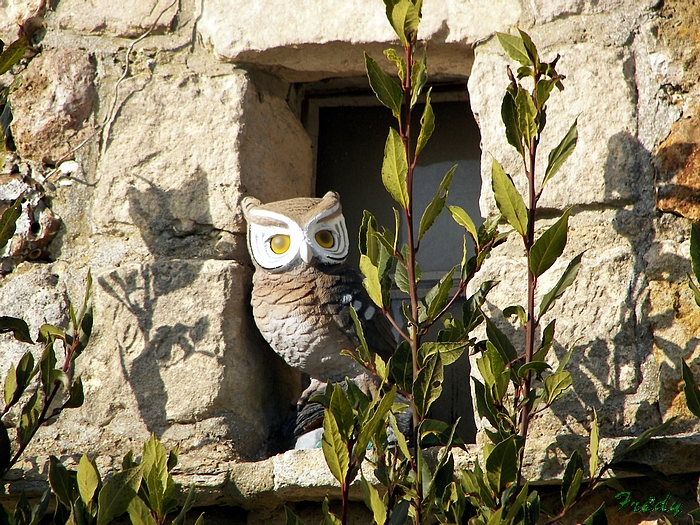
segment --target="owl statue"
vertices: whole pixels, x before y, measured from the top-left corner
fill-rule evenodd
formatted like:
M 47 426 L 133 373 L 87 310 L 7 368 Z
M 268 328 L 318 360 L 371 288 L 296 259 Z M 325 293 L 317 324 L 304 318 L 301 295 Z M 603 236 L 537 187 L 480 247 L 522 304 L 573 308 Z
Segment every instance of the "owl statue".
M 289 365 L 309 375 L 313 380 L 338 382 L 347 377 L 353 378 L 366 371 L 349 357 L 340 355 L 342 349 L 355 349 L 359 344 L 350 313 L 350 305 L 355 308 L 371 349 L 386 358 L 394 351 L 395 343 L 389 322 L 372 304 L 362 285 L 361 277 L 345 263 L 350 244 L 338 194 L 329 192 L 321 198 L 297 198 L 265 204 L 249 196 L 242 200 L 243 212 L 248 224 L 248 245 L 255 268 L 253 279 L 252 304 L 254 317 L 259 330 L 270 345 Z

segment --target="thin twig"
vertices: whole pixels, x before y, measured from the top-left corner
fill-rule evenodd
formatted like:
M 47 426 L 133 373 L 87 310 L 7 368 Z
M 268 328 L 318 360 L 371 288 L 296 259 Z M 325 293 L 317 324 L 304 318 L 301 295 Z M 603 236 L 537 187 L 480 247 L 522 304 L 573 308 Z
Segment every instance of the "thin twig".
M 173 0 L 170 4 L 161 11 L 146 32 L 141 35 L 132 42 L 127 49 L 124 68 L 122 74 L 114 86 L 112 103 L 101 124 L 98 125 L 93 132 L 78 145 L 72 149 L 55 162 L 56 167 L 44 178 L 47 181 L 56 174 L 60 172 L 59 166 L 65 161 L 72 157 L 75 153 L 81 149 L 92 139 L 106 130 L 106 135 L 101 137 L 103 148 L 100 154 L 104 154 L 109 133 L 115 117 L 117 104 L 119 97 L 119 88 L 122 82 L 129 76 L 131 63 L 130 57 L 136 44 L 140 42 L 150 35 L 156 27 L 161 17 L 179 1 Z M 46 0 L 42 0 L 42 4 L 45 4 Z

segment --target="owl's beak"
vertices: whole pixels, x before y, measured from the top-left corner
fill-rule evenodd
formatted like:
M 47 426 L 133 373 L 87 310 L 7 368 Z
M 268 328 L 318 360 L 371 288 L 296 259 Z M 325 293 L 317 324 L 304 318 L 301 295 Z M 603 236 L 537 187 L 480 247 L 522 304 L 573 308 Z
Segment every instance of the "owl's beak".
M 300 251 L 300 255 L 302 259 L 306 264 L 310 263 L 313 256 L 310 245 L 305 241 L 301 243 Z

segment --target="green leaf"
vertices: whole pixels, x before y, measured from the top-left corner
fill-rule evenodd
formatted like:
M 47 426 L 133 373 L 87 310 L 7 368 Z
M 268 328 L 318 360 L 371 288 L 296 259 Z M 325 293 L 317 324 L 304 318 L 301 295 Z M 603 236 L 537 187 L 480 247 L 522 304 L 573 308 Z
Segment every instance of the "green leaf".
M 71 472 L 54 456 L 50 456 L 49 477 L 50 486 L 60 503 L 70 510 L 73 498 L 73 490 L 76 482 L 75 473 Z
M 690 369 L 682 358 L 681 360 L 682 370 L 682 377 L 685 383 L 684 386 L 684 391 L 686 399 L 686 403 L 689 409 L 696 417 L 700 417 L 700 392 Z
M 47 343 L 44 350 L 40 363 L 41 377 L 42 389 L 46 397 L 48 397 L 53 387 L 54 381 L 54 373 L 57 360 L 56 359 L 55 352 L 51 343 Z
M 443 365 L 439 353 L 429 355 L 424 366 L 419 372 L 413 384 L 413 393 L 415 406 L 420 416 L 425 416 L 432 403 L 439 398 L 442 391 L 442 384 L 444 377 Z
M 131 499 L 127 508 L 130 519 L 132 525 L 157 525 L 151 513 L 151 511 L 143 500 L 139 497 Z
M 349 313 L 352 319 L 355 329 L 355 333 L 360 343 L 359 349 L 361 358 L 365 361 L 371 361 L 371 354 L 365 337 L 364 330 L 362 324 L 359 319 L 355 310 L 354 306 L 350 305 Z
M 540 78 L 535 89 L 535 96 L 536 106 L 541 109 L 543 108 L 549 98 L 554 87 L 560 79 L 546 79 Z
M 0 418 L 0 477 L 3 477 L 11 462 L 11 442 L 4 422 Z M 1 513 L 2 510 L 0 508 L 0 521 L 2 517 Z
M 398 0 L 387 4 L 387 18 L 394 29 L 403 46 L 407 46 L 409 43 L 406 35 L 417 30 L 419 23 L 419 18 L 418 11 L 414 5 L 410 0 Z
M 342 438 L 345 442 L 349 441 L 353 432 L 355 421 L 352 407 L 347 398 L 345 393 L 340 385 L 336 384 L 333 387 L 329 409 L 333 414 L 340 433 Z
M 42 405 L 38 390 L 33 394 L 23 407 L 20 420 L 19 439 L 20 444 L 26 445 L 28 443 L 32 436 L 41 413 Z
M 434 222 L 444 208 L 450 185 L 457 166 L 456 164 L 446 173 L 436 193 L 431 201 L 424 211 L 419 224 L 419 241 L 421 239 L 434 223 Z
M 5 378 L 4 389 L 4 401 L 6 407 L 10 406 L 13 401 L 17 387 L 17 376 L 15 368 L 12 362 Z
M 81 376 L 78 376 L 75 380 L 71 386 L 68 401 L 64 404 L 64 408 L 78 408 L 82 406 L 84 402 L 84 395 Z
M 568 220 L 572 208 L 568 208 L 563 214 L 560 219 L 549 228 L 539 237 L 530 250 L 530 268 L 533 274 L 538 277 L 551 267 L 563 252 L 567 242 Z
M 30 335 L 28 326 L 24 320 L 17 318 L 4 316 L 0 316 L 0 333 L 5 333 L 12 332 L 15 339 L 21 342 L 32 344 L 34 344 Z
M 439 353 L 443 364 L 445 366 L 452 364 L 462 355 L 465 349 L 469 346 L 469 342 L 426 342 L 421 344 L 418 354 L 418 362 L 421 367 L 429 355 Z
M 12 403 L 17 402 L 26 389 L 33 377 L 38 373 L 38 369 L 35 369 L 34 364 L 34 357 L 30 352 L 26 352 L 20 360 L 17 366 L 16 373 L 17 387 L 14 393 Z
M 414 61 L 411 77 L 411 100 L 410 107 L 413 108 L 416 104 L 425 85 L 428 77 L 427 72 L 427 55 L 424 50 L 423 59 Z
M 79 493 L 82 501 L 86 507 L 90 508 L 96 491 L 100 483 L 100 477 L 93 463 L 88 459 L 86 455 L 83 455 L 80 460 L 77 472 L 77 484 Z
M 694 298 L 697 305 L 700 306 L 700 288 L 693 282 L 692 278 L 689 273 L 688 275 L 689 283 L 688 281 L 689 287 L 690 287 L 694 294 Z
M 540 306 L 538 318 L 539 319 L 551 308 L 558 298 L 560 298 L 568 287 L 574 282 L 580 267 L 582 258 L 585 252 L 582 252 L 572 259 L 557 283 L 542 299 Z
M 480 417 L 486 417 L 493 428 L 498 428 L 497 414 L 491 400 L 491 396 L 487 394 L 484 384 L 477 380 L 476 378 L 472 377 L 474 384 L 475 395 L 477 404 L 477 411 Z
M 575 450 L 569 459 L 562 479 L 561 492 L 561 499 L 562 503 L 566 509 L 570 506 L 578 492 L 581 483 L 583 471 L 583 461 L 580 453 Z
M 700 224 L 696 223 L 691 223 L 690 242 L 690 254 L 693 273 L 696 279 L 700 280 Z
M 519 88 L 515 97 L 515 103 L 517 108 L 518 118 L 518 125 L 523 137 L 524 144 L 527 149 L 531 148 L 535 137 L 539 131 L 537 121 L 537 110 L 530 94 L 526 89 Z
M 335 417 L 332 412 L 327 409 L 324 412 L 322 446 L 325 459 L 330 471 L 339 483 L 345 484 L 349 466 L 349 456 L 347 448 L 340 433 Z
M 593 419 L 591 423 L 590 437 L 589 440 L 589 450 L 590 454 L 589 463 L 589 470 L 591 479 L 595 478 L 597 472 L 599 460 L 598 450 L 599 448 L 599 430 L 597 412 L 594 407 L 593 412 Z
M 378 265 L 379 255 L 379 249 L 377 243 L 377 237 L 373 234 L 377 232 L 377 223 L 376 219 L 372 213 L 364 209 L 362 221 L 359 233 L 359 249 L 361 254 L 368 256 L 374 266 Z
M 517 28 L 529 59 L 533 66 L 539 66 L 539 58 L 537 50 L 531 38 L 527 33 Z
M 64 331 L 50 324 L 45 324 L 40 327 L 39 332 L 39 341 L 43 343 L 53 342 L 56 340 L 65 340 L 66 336 Z
M 466 211 L 461 208 L 462 207 L 449 205 L 447 207 L 454 221 L 459 225 L 463 227 L 472 238 L 476 246 L 479 246 L 479 240 L 477 230 L 474 223 Z
M 395 506 L 393 511 L 386 525 L 402 525 L 406 523 L 410 506 L 410 502 L 404 498 Z
M 382 180 L 385 187 L 388 192 L 397 203 L 401 205 L 402 209 L 406 210 L 408 206 L 408 195 L 406 179 L 408 168 L 406 153 L 403 142 L 399 134 L 394 128 L 390 128 L 389 134 L 385 145 L 384 156 L 382 167 Z
M 573 152 L 576 146 L 578 138 L 577 125 L 577 119 L 576 119 L 561 142 L 549 153 L 548 165 L 546 169 L 542 185 L 543 188 L 549 180 L 557 173 L 563 164 Z
M 517 316 L 520 322 L 523 327 L 527 324 L 527 315 L 523 307 L 519 305 L 513 305 L 506 307 L 503 311 L 503 316 L 507 319 L 513 316 Z
M 528 55 L 522 40 L 522 38 L 504 33 L 496 32 L 496 35 L 501 46 L 510 57 L 525 66 L 534 66 L 531 61 Z
M 492 165 L 492 186 L 496 203 L 501 213 L 512 227 L 522 236 L 526 236 L 528 221 L 528 214 L 522 197 L 515 187 L 512 180 L 505 172 L 499 163 L 493 158 Z
M 401 451 L 405 459 L 410 459 L 411 457 L 410 451 L 406 439 L 400 430 L 399 430 L 395 415 L 391 411 L 387 415 L 390 427 L 392 430 L 400 451 Z
M 423 113 L 420 122 L 421 128 L 416 146 L 415 155 L 419 155 L 429 140 L 435 128 L 434 113 L 430 102 L 431 88 L 426 95 L 426 101 Z
M 477 364 L 486 384 L 490 389 L 495 400 L 499 402 L 503 399 L 507 391 L 510 373 L 506 371 L 505 363 L 501 355 L 491 342 L 487 342 L 487 347 L 481 358 L 477 359 Z
M 166 509 L 170 506 L 168 495 L 168 486 L 171 481 L 167 467 L 168 457 L 164 447 L 153 433 L 150 438 L 144 443 L 142 460 L 141 464 L 143 471 L 143 476 L 148 492 L 148 505 L 155 514 L 157 519 L 162 520 L 167 513 Z
M 285 511 L 286 521 L 286 525 L 304 525 L 302 521 L 285 505 L 284 507 Z
M 329 506 L 328 496 L 326 496 L 323 502 L 322 506 L 322 510 L 324 517 L 321 525 L 342 525 L 341 521 L 335 514 L 330 511 Z
M 364 458 L 367 446 L 380 427 L 386 427 L 386 416 L 394 404 L 396 396 L 396 387 L 394 386 L 391 390 L 382 397 L 374 412 L 367 422 L 363 425 L 356 444 L 354 448 L 354 455 L 358 468 Z
M 535 372 L 535 374 L 539 376 L 546 370 L 552 368 L 545 361 L 532 361 L 521 366 L 518 370 L 518 376 L 523 379 L 530 372 Z
M 663 423 L 653 428 L 644 431 L 625 449 L 622 455 L 626 455 L 635 450 L 647 444 L 651 438 L 658 435 L 666 430 L 674 423 L 678 416 L 673 416 Z
M 16 220 L 20 217 L 22 208 L 22 201 L 24 196 L 22 193 L 14 202 L 11 206 L 4 211 L 0 219 L 0 251 L 4 248 L 13 236 L 16 229 Z
M 127 511 L 132 500 L 137 498 L 137 492 L 141 483 L 142 475 L 141 465 L 115 473 L 99 492 L 98 500 L 99 508 L 97 518 L 97 525 L 105 525 L 109 523 L 113 520 Z
M 501 493 L 512 483 L 516 480 L 518 473 L 518 464 L 517 449 L 514 435 L 496 445 L 486 460 L 485 466 L 487 479 L 492 489 L 497 493 Z
M 505 126 L 507 142 L 519 152 L 521 156 L 525 154 L 524 153 L 522 142 L 522 133 L 519 126 L 518 110 L 516 106 L 515 99 L 511 91 L 507 90 L 504 96 L 501 107 L 501 114 L 502 120 Z
M 590 516 L 583 522 L 583 525 L 607 525 L 608 521 L 607 522 L 607 517 L 605 513 L 605 503 L 603 502 L 599 508 Z
M 405 392 L 411 393 L 413 381 L 412 356 L 409 344 L 405 341 L 401 341 L 391 359 L 391 370 L 394 378 L 399 389 Z
M 498 284 L 498 282 L 489 280 L 482 282 L 477 291 L 467 299 L 462 308 L 462 314 L 464 327 L 467 332 L 468 333 L 475 329 L 484 319 L 481 309 L 486 299 L 488 292 Z
M 196 498 L 195 485 L 193 482 L 190 486 L 187 497 L 183 506 L 180 512 L 177 517 L 173 520 L 172 525 L 184 525 L 187 512 L 193 507 Z
M 427 309 L 421 307 L 421 312 L 425 317 L 422 314 L 419 319 L 421 322 L 425 320 L 433 321 L 447 304 L 451 290 L 453 286 L 453 276 L 458 266 L 454 266 L 447 274 L 441 278 L 439 282 L 429 290 L 425 297 L 425 302 L 427 305 Z
M 38 503 L 33 506 L 31 510 L 31 519 L 27 525 L 38 525 L 46 513 L 48 509 L 51 497 L 51 490 L 49 487 L 43 494 Z
M 368 256 L 364 255 L 360 255 L 360 270 L 364 276 L 363 285 L 372 301 L 379 307 L 383 307 L 383 297 L 382 290 L 379 278 L 378 268 L 374 266 Z
M 420 442 L 423 447 L 434 446 L 441 446 L 446 447 L 451 440 L 454 445 L 462 447 L 465 443 L 459 437 L 454 435 L 454 426 L 438 420 L 430 419 L 424 419 L 421 423 L 419 429 Z
M 542 341 L 539 349 L 533 354 L 532 361 L 544 361 L 553 343 L 555 330 L 556 320 L 552 320 L 545 328 L 542 333 Z
M 0 75 L 2 75 L 8 71 L 13 66 L 19 62 L 23 57 L 28 47 L 29 43 L 26 37 L 23 33 L 19 38 L 10 44 L 0 55 Z
M 403 99 L 403 93 L 401 87 L 388 75 L 383 71 L 375 60 L 365 53 L 365 64 L 370 86 L 380 102 L 392 111 L 393 116 L 401 122 L 401 106 Z
M 486 323 L 486 332 L 488 340 L 498 350 L 505 364 L 515 361 L 518 357 L 515 348 L 506 335 L 489 319 L 485 317 Z
M 408 275 L 407 270 L 401 263 L 396 265 L 396 269 L 394 277 L 395 282 L 398 288 L 406 294 L 410 294 Z M 414 275 L 416 283 L 420 282 L 422 275 L 422 270 L 416 260 L 414 270 Z M 401 252 L 404 260 L 408 261 L 408 245 L 403 245 Z
M 544 384 L 544 388 L 546 404 L 550 405 L 555 401 L 567 393 L 572 384 L 572 379 L 570 373 L 566 371 L 557 371 L 545 378 Z
M 383 501 L 376 488 L 373 486 L 363 476 L 359 479 L 365 505 L 372 511 L 375 524 L 384 525 L 386 520 L 387 510 Z
M 405 81 L 406 75 L 406 63 L 404 58 L 399 56 L 394 49 L 385 49 L 383 53 L 386 57 L 395 64 L 398 70 L 398 76 L 402 83 Z

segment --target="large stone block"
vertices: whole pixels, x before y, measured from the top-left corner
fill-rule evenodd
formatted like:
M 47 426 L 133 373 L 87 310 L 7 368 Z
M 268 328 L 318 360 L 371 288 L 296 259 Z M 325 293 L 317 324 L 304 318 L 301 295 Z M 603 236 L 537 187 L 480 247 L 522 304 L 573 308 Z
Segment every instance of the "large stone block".
M 46 323 L 64 327 L 67 320 L 68 302 L 65 279 L 62 279 L 63 272 L 61 266 L 26 262 L 19 265 L 14 272 L 0 279 L 0 294 L 1 302 L 0 309 L 2 315 L 21 318 L 28 324 L 32 339 L 36 342 L 40 326 Z M 11 334 L 0 334 L 0 345 L 2 349 L 0 353 L 0 377 L 4 378 L 11 363 L 15 365 L 26 351 L 31 351 L 37 360 L 41 357 L 42 345 L 31 345 L 16 341 Z
M 700 178 L 698 174 L 700 170 L 700 105 L 692 108 L 685 114 L 683 119 L 679 120 L 674 124 L 670 134 L 660 146 L 655 159 L 657 170 L 656 185 L 658 189 L 657 196 L 657 206 L 663 211 L 674 213 L 695 221 L 700 221 Z
M 243 194 L 249 194 L 266 201 L 310 195 L 312 174 L 310 141 L 302 126 L 282 99 L 257 90 L 243 71 L 230 69 L 230 73 L 212 77 L 167 67 L 152 73 L 147 69 L 121 87 L 126 98 L 122 101 L 97 167 L 96 185 L 90 216 L 96 242 L 94 250 L 114 265 L 123 257 L 138 260 L 153 257 L 201 257 L 247 259 L 243 236 L 244 222 L 237 204 Z
M 32 60 L 27 70 L 23 73 L 20 88 L 14 92 L 11 99 L 13 119 L 12 130 L 18 154 L 24 159 L 53 162 L 57 161 L 66 155 L 93 131 L 87 124 L 97 100 L 97 95 L 94 83 L 96 73 L 95 66 L 89 54 L 82 50 L 66 48 L 47 49 Z
M 139 36 L 155 24 L 154 31 L 158 33 L 169 30 L 174 22 L 178 13 L 178 3 L 171 0 L 139 0 L 128 2 L 120 2 L 118 8 L 114 8 L 114 3 L 109 0 L 92 1 L 88 0 L 62 0 L 57 4 L 55 16 L 59 28 L 80 33 L 99 34 L 107 33 L 115 36 L 128 37 Z
M 204 459 L 241 457 L 254 458 L 266 453 L 269 442 L 279 445 L 270 434 L 285 419 L 295 380 L 300 387 L 299 374 L 280 368 L 278 359 L 265 344 L 252 326 L 247 302 L 251 271 L 232 261 L 159 261 L 148 265 L 128 264 L 95 277 L 95 328 L 90 347 L 79 357 L 77 371 L 83 378 L 86 400 L 82 408 L 65 412 L 55 424 L 43 429 L 34 449 L 42 454 L 95 453 L 105 457 L 118 456 L 133 448 L 137 451 L 151 432 L 172 446 L 179 442 L 183 453 Z
M 535 419 L 531 427 L 533 438 L 570 434 L 588 435 L 586 422 L 591 416 L 591 406 L 597 410 L 603 435 L 618 436 L 640 431 L 660 423 L 661 416 L 657 404 L 659 396 L 658 365 L 653 355 L 651 334 L 646 316 L 648 289 L 643 257 L 652 235 L 652 219 L 622 211 L 582 212 L 570 217 L 569 241 L 562 257 L 539 278 L 535 304 L 539 305 L 543 295 L 552 289 L 569 261 L 577 254 L 586 251 L 576 280 L 543 319 L 536 338 L 541 338 L 541 331 L 551 320 L 556 319 L 556 342 L 548 358 L 553 368 L 572 346 L 573 352 L 567 368 L 573 377 L 573 391 Z M 504 332 L 522 349 L 525 335 L 519 324 L 505 322 L 500 314 L 505 307 L 515 304 L 526 305 L 526 265 L 521 240 L 514 235 L 489 258 L 478 276 L 478 282 L 487 279 L 497 280 L 501 283 L 488 294 L 488 309 Z M 538 222 L 538 230 L 542 231 L 552 220 Z M 478 368 L 473 364 L 471 373 L 478 375 Z
M 228 61 L 253 63 L 268 68 L 289 81 L 308 81 L 337 76 L 364 76 L 363 50 L 379 57 L 386 46 L 398 40 L 386 17 L 384 4 L 377 0 L 355 0 L 351 3 L 335 4 L 320 0 L 305 3 L 303 7 L 280 0 L 267 0 L 251 5 L 239 0 L 233 8 L 228 0 L 210 0 L 204 3 L 202 15 L 197 27 L 205 43 L 211 46 L 218 57 Z M 520 2 L 515 0 L 479 1 L 451 0 L 442 2 L 426 2 L 423 7 L 423 16 L 419 36 L 431 44 L 430 58 L 431 72 L 464 76 L 468 75 L 472 55 L 462 46 L 448 45 L 470 43 L 486 37 L 496 30 L 504 30 L 518 23 L 521 12 Z
M 540 55 L 548 61 L 561 54 L 556 70 L 566 76 L 564 92 L 554 91 L 548 103 L 547 124 L 542 137 L 537 161 L 538 173 L 544 173 L 549 152 L 560 142 L 573 122 L 578 119 L 578 143 L 574 152 L 545 190 L 539 206 L 559 209 L 578 204 L 626 202 L 637 200 L 648 181 L 640 175 L 650 157 L 636 138 L 637 127 L 635 93 L 627 73 L 631 58 L 627 50 L 606 48 L 590 43 L 576 44 L 557 44 L 553 49 L 541 48 Z M 476 49 L 476 57 L 469 83 L 472 108 L 480 125 L 482 140 L 482 190 L 480 206 L 484 215 L 496 210 L 491 189 L 491 167 L 493 158 L 497 159 L 514 179 L 517 187 L 525 194 L 525 181 L 521 157 L 507 142 L 500 112 L 502 99 L 508 84 L 506 65 L 514 66 L 513 61 L 507 58 L 495 40 Z

